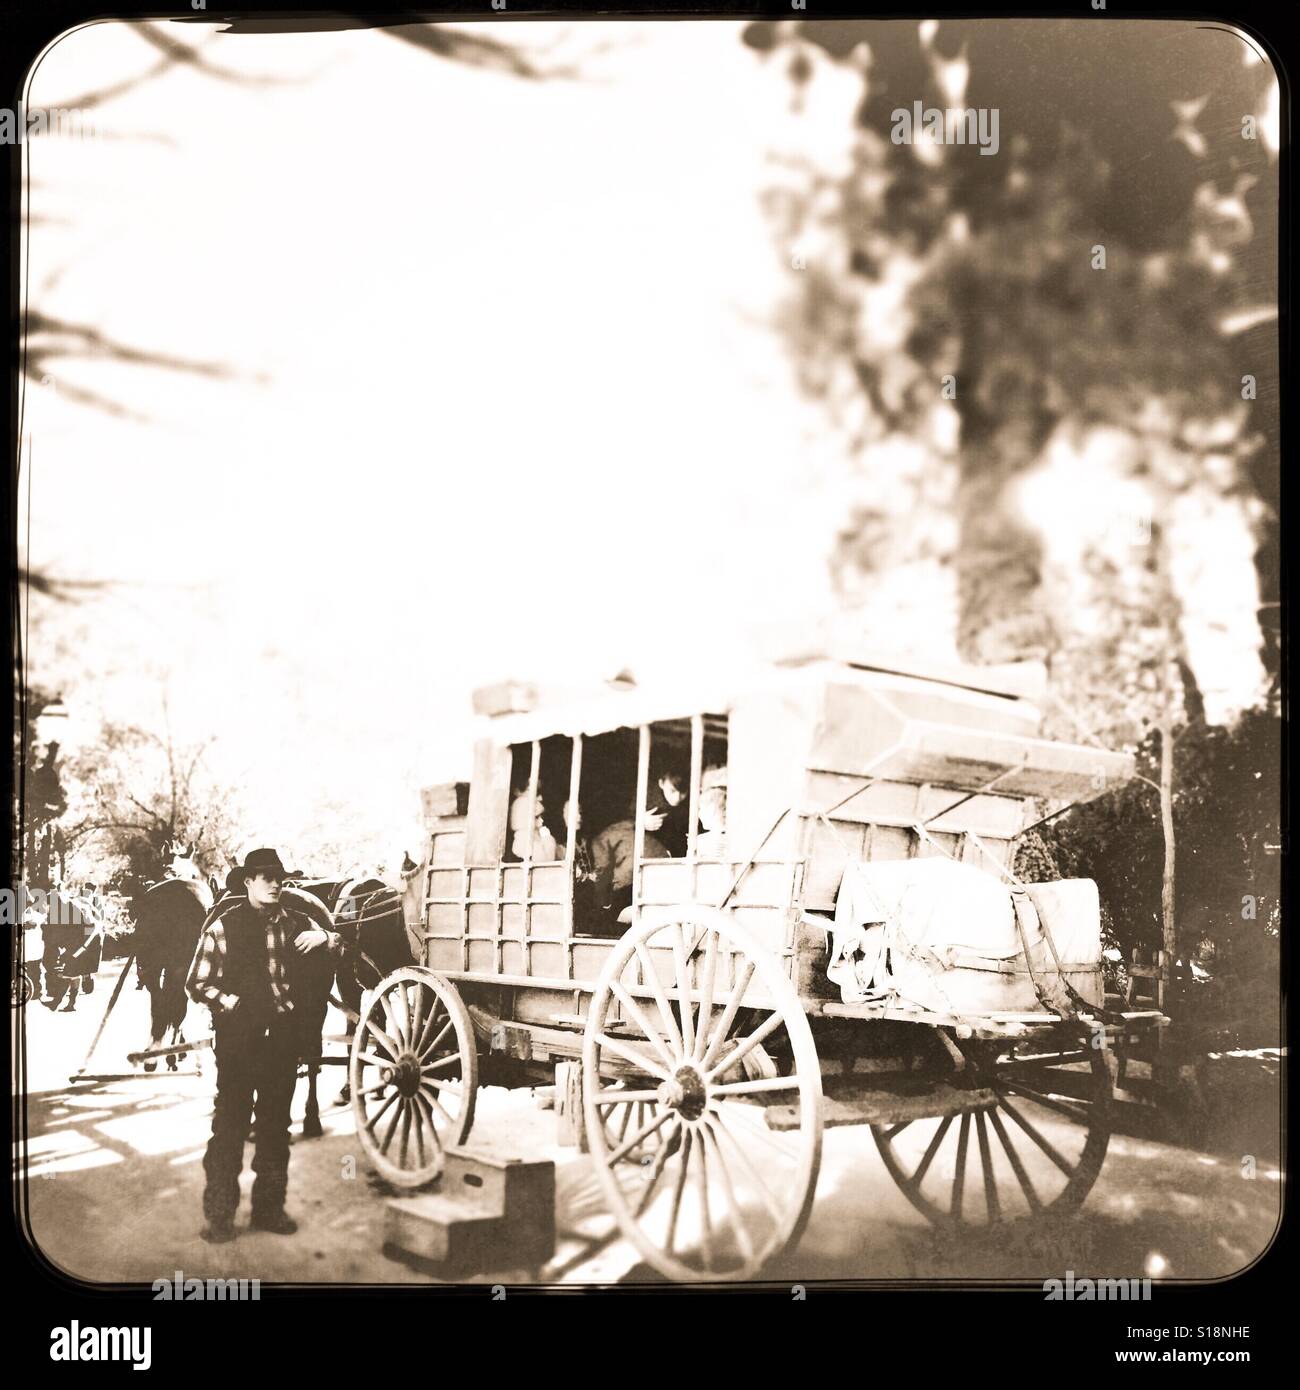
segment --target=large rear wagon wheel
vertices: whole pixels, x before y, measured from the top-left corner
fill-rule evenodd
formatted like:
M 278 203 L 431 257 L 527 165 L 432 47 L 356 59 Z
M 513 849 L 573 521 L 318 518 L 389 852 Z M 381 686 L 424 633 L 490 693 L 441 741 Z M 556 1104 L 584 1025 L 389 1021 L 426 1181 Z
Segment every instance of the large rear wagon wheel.
M 445 1148 L 463 1143 L 472 1126 L 478 1078 L 476 1045 L 470 1015 L 452 983 L 421 967 L 404 967 L 392 973 L 364 997 L 350 1055 L 349 1080 L 356 1131 L 368 1159 L 380 1175 L 399 1188 L 417 1188 L 442 1174 Z
M 636 925 L 615 945 L 594 990 L 585 1036 L 583 1074 L 585 1129 L 592 1163 L 608 1207 L 625 1235 L 654 1269 L 673 1280 L 734 1280 L 754 1278 L 775 1258 L 795 1246 L 808 1220 L 819 1170 L 822 1138 L 821 1077 L 814 1041 L 801 1005 L 777 958 L 721 912 L 684 906 L 664 921 Z M 764 1122 L 764 1104 L 781 1105 L 786 1123 L 775 1133 Z M 761 988 L 762 1005 L 744 1003 L 751 984 Z
M 970 1083 L 992 1097 L 989 1103 L 962 1114 L 930 1117 L 890 1125 L 872 1124 L 872 1133 L 885 1166 L 908 1200 L 937 1227 L 999 1227 L 1029 1219 L 1069 1215 L 1078 1210 L 1100 1175 L 1110 1137 L 1111 1082 L 1103 1050 L 1090 1048 L 1086 1040 L 1075 1045 L 1064 1062 L 1052 1054 L 1023 1047 L 962 1045 L 971 1070 Z

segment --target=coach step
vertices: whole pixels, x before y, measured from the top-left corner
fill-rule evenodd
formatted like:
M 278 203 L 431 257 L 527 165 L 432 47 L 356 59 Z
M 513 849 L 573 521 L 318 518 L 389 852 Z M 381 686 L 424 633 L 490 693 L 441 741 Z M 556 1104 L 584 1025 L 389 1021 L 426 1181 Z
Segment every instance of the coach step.
M 506 1268 L 540 1268 L 553 1256 L 555 1247 L 555 1173 L 552 1161 L 527 1161 L 459 1148 L 448 1149 L 438 1191 L 389 1200 L 386 1207 L 384 1251 L 388 1256 L 425 1268 L 438 1277 L 458 1277 Z

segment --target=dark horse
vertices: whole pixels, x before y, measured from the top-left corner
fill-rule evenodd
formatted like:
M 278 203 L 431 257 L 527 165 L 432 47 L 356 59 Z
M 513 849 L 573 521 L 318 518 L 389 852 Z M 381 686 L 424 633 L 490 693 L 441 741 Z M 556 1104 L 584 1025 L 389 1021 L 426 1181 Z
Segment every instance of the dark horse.
M 319 1137 L 322 1133 L 316 1087 L 323 1045 L 322 1037 L 329 1005 L 333 1001 L 350 1017 L 347 1035 L 350 1040 L 364 989 L 375 987 L 386 974 L 415 960 L 405 928 L 400 894 L 376 878 L 294 880 L 284 888 L 281 901 L 301 911 L 326 930 L 339 932 L 344 948 L 339 958 L 322 949 L 291 955 L 290 986 L 298 1020 L 296 1031 L 298 1059 L 307 1066 L 308 1090 L 302 1128 L 303 1137 Z M 245 898 L 228 889 L 201 925 L 206 925 Z M 347 1099 L 346 1084 L 340 1102 Z
M 312 896 L 328 908 L 344 944 L 336 969 L 337 996 L 332 998 L 349 1019 L 345 1035 L 350 1043 L 359 1016 L 363 991 L 376 987 L 388 973 L 417 961 L 405 927 L 402 894 L 375 878 L 340 880 L 308 880 L 297 883 L 297 892 Z M 314 1040 L 314 1052 L 307 1060 L 308 1091 L 302 1131 L 305 1137 L 317 1137 L 322 1133 L 316 1090 L 324 1024 L 331 997 L 328 977 L 322 980 L 318 965 L 310 979 L 312 956 L 304 957 L 304 994 L 310 1009 L 304 1020 L 306 1036 Z M 338 1103 L 346 1102 L 350 1093 L 345 1081 Z
M 151 1005 L 150 1050 L 163 1046 L 166 1034 L 171 1033 L 170 1041 L 179 1045 L 184 1041 L 182 1032 L 188 1004 L 185 983 L 213 897 L 210 887 L 197 878 L 169 877 L 147 889 L 134 903 L 135 930 L 134 941 L 140 980 L 149 993 Z M 148 1072 L 156 1069 L 156 1059 L 147 1059 L 143 1065 Z M 177 1069 L 175 1055 L 166 1057 L 169 1070 Z

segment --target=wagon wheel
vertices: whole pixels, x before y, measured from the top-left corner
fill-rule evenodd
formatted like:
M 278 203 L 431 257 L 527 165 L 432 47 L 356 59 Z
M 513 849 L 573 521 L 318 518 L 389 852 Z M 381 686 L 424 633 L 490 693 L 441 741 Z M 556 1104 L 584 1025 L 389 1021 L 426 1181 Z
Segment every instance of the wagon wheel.
M 1004 1045 L 979 1053 L 966 1046 L 971 1085 L 991 1091 L 994 1100 L 967 1113 L 925 1118 L 891 1125 L 873 1124 L 871 1129 L 885 1166 L 910 1202 L 936 1225 L 948 1227 L 998 1226 L 1032 1217 L 1068 1215 L 1079 1208 L 1099 1176 L 1109 1141 L 1111 1085 L 1104 1052 L 1084 1042 L 1069 1055 L 1079 1059 L 1059 1066 L 1054 1055 L 1018 1056 Z
M 471 1019 L 455 987 L 438 975 L 418 967 L 404 967 L 390 974 L 363 1002 L 352 1044 L 348 1076 L 357 1134 L 372 1165 L 381 1176 L 401 1188 L 416 1188 L 441 1174 L 445 1148 L 464 1142 L 472 1125 L 477 1085 L 477 1056 Z
M 650 1123 L 658 1117 L 661 1109 L 655 1099 L 633 1101 L 603 1109 L 602 1116 L 607 1145 L 611 1151 L 622 1148 L 621 1162 L 649 1164 L 665 1141 L 661 1128 L 653 1128 Z M 611 1082 L 613 1089 L 632 1089 L 636 1083 L 624 1078 Z M 642 1140 L 626 1147 L 625 1141 L 640 1134 L 644 1130 L 648 1131 Z
M 810 1213 L 822 1151 L 821 1076 L 815 1045 L 803 1009 L 778 960 L 719 911 L 689 906 L 674 910 L 667 919 L 634 925 L 614 947 L 594 990 L 584 1041 L 583 1087 L 586 1136 L 598 1183 L 619 1226 L 649 1264 L 671 1279 L 747 1279 L 797 1242 Z M 779 1134 L 767 1129 L 764 1103 L 780 1105 L 787 1120 Z M 764 1002 L 741 1008 L 750 986 Z M 640 1150 L 649 1164 L 622 1161 Z M 696 991 L 696 1001 L 682 1001 L 686 991 Z M 705 1010 L 698 996 L 715 1002 Z

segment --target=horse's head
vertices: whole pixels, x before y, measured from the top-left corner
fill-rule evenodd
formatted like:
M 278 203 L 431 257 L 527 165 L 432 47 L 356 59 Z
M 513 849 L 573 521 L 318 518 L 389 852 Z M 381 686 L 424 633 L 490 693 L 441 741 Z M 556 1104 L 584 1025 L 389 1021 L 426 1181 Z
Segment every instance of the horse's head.
M 195 846 L 192 842 L 187 844 L 177 838 L 169 842 L 168 851 L 170 857 L 167 867 L 166 877 L 204 883 L 204 877 L 194 858 Z
M 427 855 L 418 863 L 412 859 L 408 852 L 404 851 L 400 874 L 404 921 L 410 927 L 423 930 L 424 920 L 425 870 L 427 866 Z

